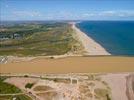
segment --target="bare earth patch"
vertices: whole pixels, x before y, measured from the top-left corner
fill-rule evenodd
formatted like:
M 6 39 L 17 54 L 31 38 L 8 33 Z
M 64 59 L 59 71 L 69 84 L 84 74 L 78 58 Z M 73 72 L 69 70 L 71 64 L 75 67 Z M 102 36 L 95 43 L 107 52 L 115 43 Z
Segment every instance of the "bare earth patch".
M 6 79 L 5 82 L 12 84 L 20 88 L 21 89 L 25 89 L 25 85 L 28 83 L 35 83 L 40 79 L 32 78 L 28 78 L 16 77 L 13 77 Z
M 9 77 L 5 80 L 4 81 L 10 84 L 12 84 L 16 86 L 21 89 L 24 93 L 33 98 L 36 100 L 134 100 L 134 88 L 133 90 L 134 84 L 134 74 L 130 73 L 125 73 L 111 74 L 113 73 L 107 74 L 90 74 L 86 73 L 84 74 L 56 74 L 36 75 L 31 75 L 30 77 L 30 73 L 27 77 L 23 75 L 21 76 L 11 76 Z M 35 84 L 30 88 L 29 88 L 24 87 L 28 84 L 32 84 L 33 83 Z M 64 81 L 69 79 L 71 81 L 67 82 L 66 81 Z
M 127 75 L 126 80 L 127 80 L 126 87 L 127 88 L 126 92 L 128 99 L 129 100 L 134 100 L 134 74 L 132 74 L 128 76 Z
M 128 74 L 108 74 L 103 76 L 102 75 L 102 79 L 106 82 L 107 82 L 110 88 L 111 88 L 112 96 L 112 100 L 128 100 L 127 96 L 126 95 L 126 76 L 128 76 Z

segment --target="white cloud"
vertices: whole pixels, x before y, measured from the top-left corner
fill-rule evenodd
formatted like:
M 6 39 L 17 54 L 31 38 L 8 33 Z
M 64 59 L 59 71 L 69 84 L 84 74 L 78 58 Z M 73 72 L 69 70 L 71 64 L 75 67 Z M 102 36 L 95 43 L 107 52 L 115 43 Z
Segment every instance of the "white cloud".
M 134 17 L 134 11 L 126 11 L 122 12 L 122 15 L 119 16 L 123 16 Z
M 41 16 L 41 13 L 40 13 L 36 11 L 15 11 L 12 13 L 16 16 L 27 17 L 37 17 Z
M 100 16 L 116 16 L 116 12 L 114 11 L 103 11 L 97 14 Z
M 127 10 L 120 10 L 116 11 L 112 10 L 107 10 L 109 11 L 102 11 L 94 12 L 90 13 L 92 12 L 87 13 L 83 13 L 82 16 L 82 17 L 86 17 L 86 18 L 99 16 L 102 17 L 134 17 L 134 10 L 129 10 L 131 11 Z
M 31 18 L 38 19 L 38 18 L 43 19 L 49 19 L 49 20 L 53 19 L 57 20 L 55 19 L 87 19 L 102 18 L 121 18 L 134 17 L 134 10 L 120 10 L 114 11 L 114 10 L 98 11 L 93 11 L 82 13 L 75 13 L 67 11 L 63 11 L 53 12 L 54 13 L 50 12 L 45 12 L 47 13 L 43 12 L 45 13 L 41 12 L 43 13 L 36 11 L 17 11 L 17 10 L 11 13 L 18 18 L 29 18 L 27 19 Z
M 83 17 L 91 17 L 95 15 L 94 13 L 85 13 L 84 12 Z
M 99 13 L 100 16 L 112 16 L 115 17 L 113 16 L 118 17 L 134 17 L 134 11 L 133 10 L 129 11 L 125 10 L 120 10 L 118 11 L 104 11 Z

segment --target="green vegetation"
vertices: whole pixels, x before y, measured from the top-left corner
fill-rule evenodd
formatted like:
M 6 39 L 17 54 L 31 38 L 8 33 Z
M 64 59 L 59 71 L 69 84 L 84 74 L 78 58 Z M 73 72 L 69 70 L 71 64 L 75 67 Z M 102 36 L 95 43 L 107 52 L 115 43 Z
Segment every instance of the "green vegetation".
M 3 79 L 0 79 L 0 94 L 4 94 L 17 93 L 21 93 L 21 90 L 16 87 L 15 86 L 4 82 Z
M 8 76 L 0 76 L 0 81 L 4 81 L 6 79 L 10 77 Z
M 13 95 L 17 93 L 22 93 L 22 91 L 18 88 L 13 85 L 9 84 L 3 81 L 7 78 L 9 78 L 5 76 L 1 76 L 0 79 L 0 94 L 4 94 L 2 95 L 0 95 L 0 100 L 13 100 L 13 98 L 16 100 L 33 100 L 31 98 L 26 95 L 22 94 L 18 95 Z M 5 95 L 7 94 L 12 94 L 10 95 Z
M 64 54 L 73 49 L 73 50 L 77 50 L 77 46 L 75 45 L 77 42 L 78 41 L 74 39 L 72 35 L 73 31 L 70 25 L 69 25 L 65 23 L 26 23 L 25 24 L 19 23 L 21 24 L 16 24 L 9 26 L 4 26 L 1 28 L 0 29 L 0 40 L 1 38 L 0 47 L 0 55 L 5 55 L 24 56 L 38 56 L 56 55 L 60 55 Z
M 31 89 L 34 84 L 35 83 L 27 83 L 25 86 L 25 88 L 27 88 Z
M 14 96 L 0 96 L 0 100 L 13 100 L 14 97 L 15 99 L 16 100 L 33 100 L 31 98 L 26 95 L 18 95 Z

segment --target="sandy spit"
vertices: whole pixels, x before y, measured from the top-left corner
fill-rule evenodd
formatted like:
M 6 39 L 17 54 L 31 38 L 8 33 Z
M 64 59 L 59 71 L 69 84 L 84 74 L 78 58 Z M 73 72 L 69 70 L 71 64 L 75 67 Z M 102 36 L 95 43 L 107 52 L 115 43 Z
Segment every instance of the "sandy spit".
M 79 40 L 82 44 L 84 46 L 86 53 L 87 51 L 86 55 L 110 55 L 110 53 L 105 50 L 101 45 L 96 42 L 91 38 L 88 36 L 78 28 L 76 27 L 76 23 L 72 22 L 73 23 L 69 23 L 72 25 L 72 29 L 74 29 Z

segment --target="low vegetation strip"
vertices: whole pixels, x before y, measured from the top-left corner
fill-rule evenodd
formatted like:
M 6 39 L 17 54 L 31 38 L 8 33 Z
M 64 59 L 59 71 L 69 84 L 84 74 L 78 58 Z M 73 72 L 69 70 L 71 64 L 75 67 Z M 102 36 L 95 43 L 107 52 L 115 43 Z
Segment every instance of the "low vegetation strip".
M 11 77 L 5 76 L 0 76 L 0 100 L 32 100 L 31 97 L 30 97 L 25 93 L 22 92 L 22 90 L 15 86 L 11 84 L 5 82 L 6 79 Z
M 66 53 L 72 50 L 77 50 L 77 45 L 75 44 L 79 43 L 74 39 L 72 35 L 73 33 L 71 26 L 66 23 L 24 23 L 19 23 L 17 24 L 2 26 L 0 29 L 0 41 L 1 39 L 0 46 L 0 55 L 3 56 L 3 55 L 6 56 L 12 55 L 13 56 L 39 56 L 44 55 L 42 56 L 55 55 L 61 55 Z M 2 29 L 5 29 L 3 32 Z

